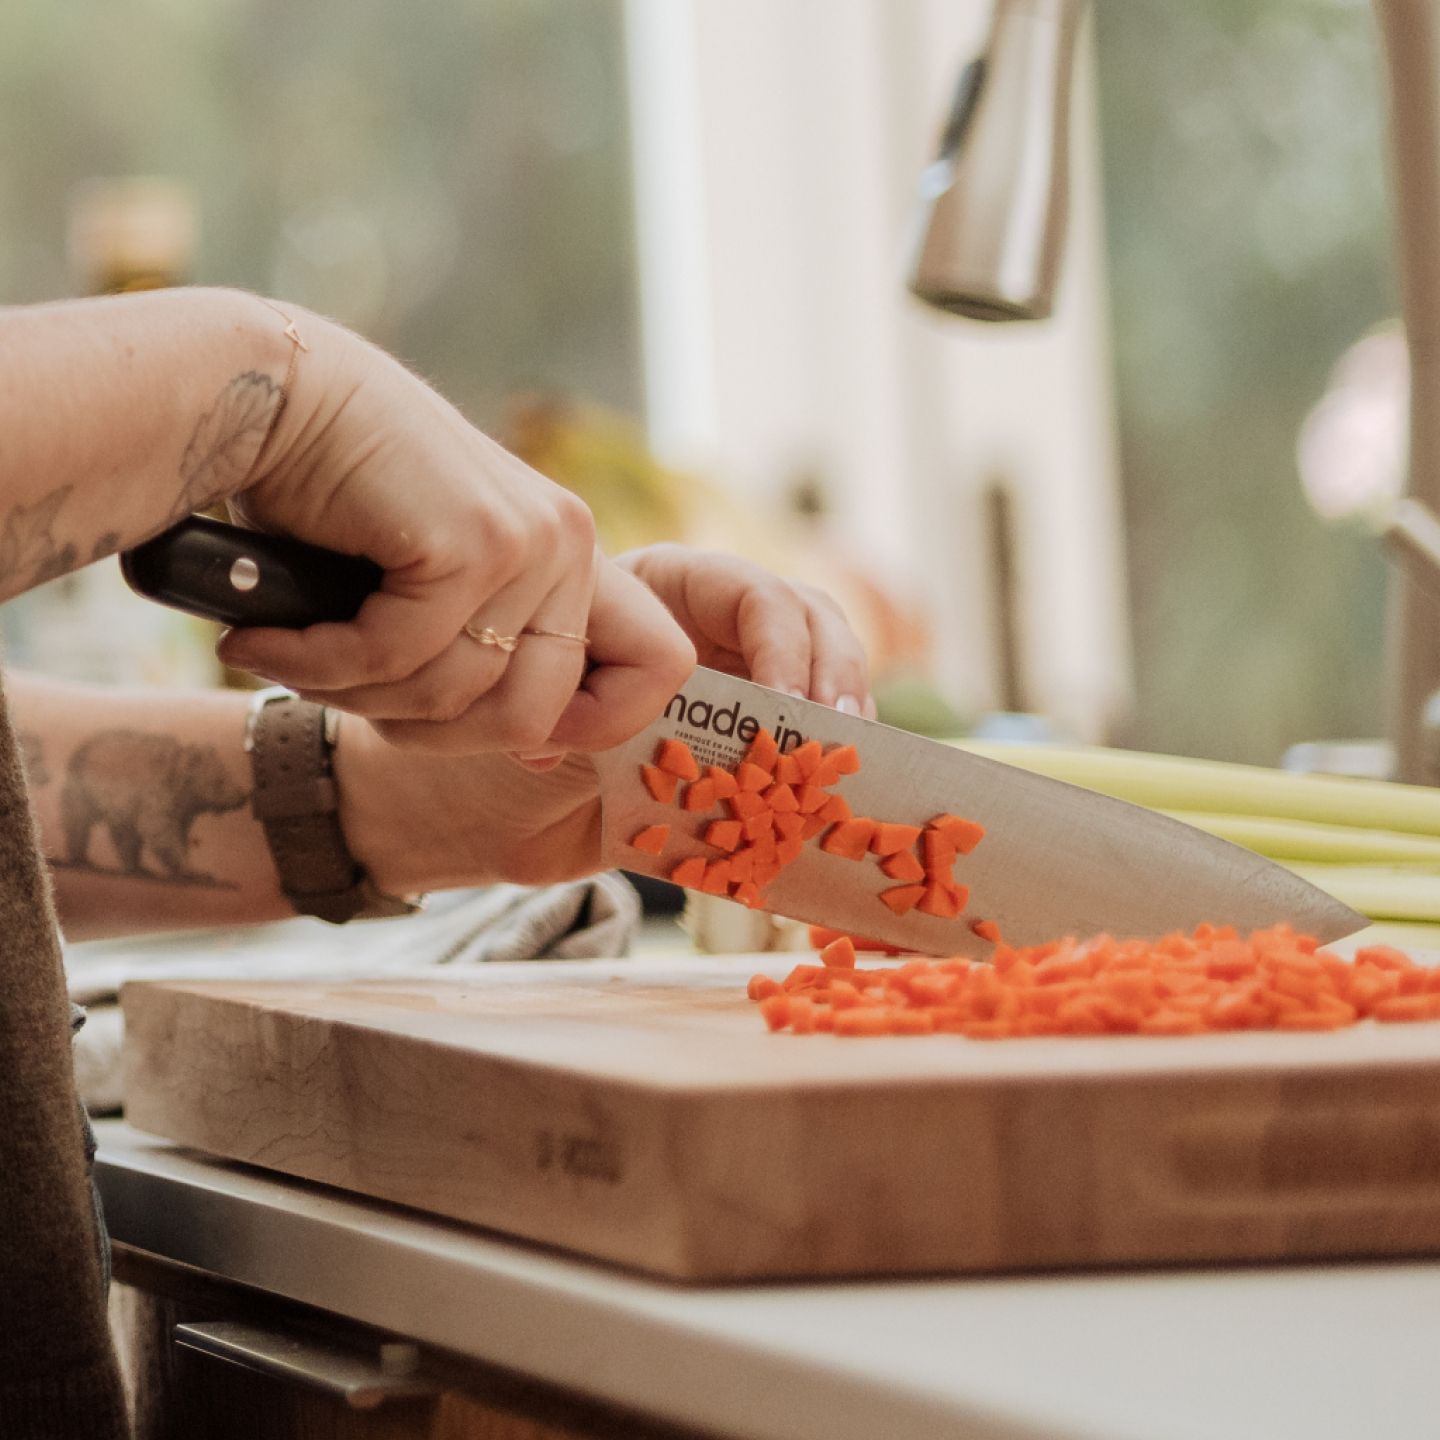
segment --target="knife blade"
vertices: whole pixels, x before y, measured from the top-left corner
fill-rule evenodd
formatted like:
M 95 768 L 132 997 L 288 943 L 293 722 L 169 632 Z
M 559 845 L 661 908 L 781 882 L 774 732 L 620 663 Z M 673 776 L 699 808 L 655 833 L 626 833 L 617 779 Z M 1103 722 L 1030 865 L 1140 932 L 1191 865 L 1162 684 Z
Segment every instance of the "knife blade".
M 624 744 L 594 756 L 603 798 L 602 857 L 606 864 L 664 879 L 688 855 L 718 856 L 701 838 L 710 819 L 653 800 L 639 777 L 663 739 L 683 739 L 702 765 L 734 766 L 758 730 L 767 729 L 786 751 L 807 740 L 856 746 L 863 765 L 835 787 L 856 815 L 917 826 L 948 812 L 983 825 L 985 840 L 955 865 L 955 879 L 969 889 L 969 906 L 958 920 L 911 912 L 896 916 L 878 896 L 893 884 L 872 857 L 859 862 L 826 853 L 813 839 L 764 891 L 764 907 L 776 914 L 870 937 L 922 953 L 980 955 L 991 947 L 970 929 L 974 920 L 993 920 L 1010 943 L 1033 945 L 1067 935 L 1149 936 L 1210 922 L 1246 931 L 1284 922 L 1328 942 L 1366 925 L 1365 918 L 1289 870 L 1263 857 L 1150 810 L 701 667 L 655 721 Z M 121 557 L 130 586 L 149 598 L 230 624 L 298 625 L 351 618 L 380 577 L 371 562 L 193 516 Z M 651 824 L 670 824 L 672 839 L 658 858 L 630 847 L 630 838 Z

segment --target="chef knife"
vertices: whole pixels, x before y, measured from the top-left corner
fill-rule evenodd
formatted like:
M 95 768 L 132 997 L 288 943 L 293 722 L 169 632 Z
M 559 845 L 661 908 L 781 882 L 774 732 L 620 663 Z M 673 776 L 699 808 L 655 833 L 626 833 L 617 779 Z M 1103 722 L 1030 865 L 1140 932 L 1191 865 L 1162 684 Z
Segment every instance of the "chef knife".
M 723 807 L 701 816 L 655 800 L 641 783 L 641 772 L 665 738 L 683 739 L 701 765 L 735 766 L 760 728 L 769 731 L 786 751 L 807 740 L 856 746 L 862 768 L 834 786 L 857 816 L 920 826 L 941 814 L 956 814 L 984 826 L 985 839 L 955 865 L 954 878 L 969 889 L 969 905 L 959 919 L 893 912 L 878 896 L 893 885 L 873 856 L 859 862 L 826 853 L 815 837 L 763 892 L 766 910 L 930 954 L 984 954 L 990 947 L 971 928 L 976 920 L 993 920 L 1010 943 L 1038 943 L 1066 935 L 1154 935 L 1211 921 L 1245 931 L 1285 922 L 1326 942 L 1360 929 L 1366 919 L 1318 888 L 1263 857 L 1152 811 L 701 667 L 652 724 L 623 745 L 594 756 L 603 796 L 603 860 L 610 865 L 663 878 L 688 856 L 720 857 L 701 837 Z M 122 569 L 130 585 L 146 597 L 232 625 L 300 625 L 351 619 L 382 576 L 374 563 L 194 516 L 122 556 Z M 670 839 L 659 857 L 636 850 L 628 843 L 642 828 L 669 824 Z

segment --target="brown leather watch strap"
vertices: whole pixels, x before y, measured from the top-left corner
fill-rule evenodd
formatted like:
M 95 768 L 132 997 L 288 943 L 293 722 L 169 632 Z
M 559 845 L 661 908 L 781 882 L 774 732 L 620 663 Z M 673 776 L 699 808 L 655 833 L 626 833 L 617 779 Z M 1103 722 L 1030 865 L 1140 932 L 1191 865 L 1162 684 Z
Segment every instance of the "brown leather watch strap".
M 382 895 L 348 850 L 338 816 L 338 795 L 332 767 L 333 740 L 324 706 L 304 701 L 284 689 L 258 692 L 247 723 L 245 746 L 250 754 L 254 787 L 252 810 L 264 830 L 284 893 L 298 912 L 336 923 L 406 914 L 420 908 L 417 900 Z

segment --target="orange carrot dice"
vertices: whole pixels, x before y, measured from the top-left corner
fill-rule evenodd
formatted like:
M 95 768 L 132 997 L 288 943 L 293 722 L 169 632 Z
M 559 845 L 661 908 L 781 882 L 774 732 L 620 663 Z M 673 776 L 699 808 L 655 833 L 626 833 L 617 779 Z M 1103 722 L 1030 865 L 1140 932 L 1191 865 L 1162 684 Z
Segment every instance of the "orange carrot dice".
M 915 883 L 924 881 L 926 877 L 926 869 L 911 851 L 901 851 L 890 856 L 883 861 L 880 868 L 888 878 L 901 882 Z
M 806 782 L 801 784 L 795 792 L 799 811 L 803 814 L 817 813 L 831 797 L 818 786 Z
M 674 802 L 679 781 L 677 777 L 654 766 L 642 766 L 642 778 L 647 791 L 660 803 L 669 804 Z
M 853 818 L 853 813 L 850 806 L 843 796 L 833 794 L 816 813 L 827 822 L 839 823 Z
M 774 819 L 775 833 L 780 840 L 790 840 L 801 838 L 806 817 L 793 813 L 776 813 Z
M 705 831 L 704 842 L 715 848 L 728 852 L 734 851 L 740 842 L 742 830 L 741 822 L 734 820 L 719 820 L 711 822 Z
M 775 995 L 784 993 L 783 988 L 778 981 L 767 975 L 757 974 L 750 979 L 747 989 L 747 997 L 753 1001 L 761 1001 Z
M 959 853 L 954 843 L 942 832 L 933 828 L 927 828 L 921 836 L 921 853 L 926 871 L 949 873 Z
M 773 736 L 768 731 L 761 729 L 755 736 L 745 756 L 745 761 L 771 773 L 779 756 L 779 749 Z
M 858 751 L 853 745 L 843 745 L 832 748 L 823 758 L 841 776 L 858 773 L 861 767 Z
M 674 738 L 661 741 L 656 756 L 656 766 L 661 770 L 683 780 L 697 780 L 700 773 L 698 764 L 688 746 L 682 741 Z
M 670 829 L 668 825 L 660 824 L 644 828 L 633 837 L 630 843 L 632 847 L 644 853 L 657 856 L 661 853 L 668 839 Z
M 736 795 L 738 790 L 738 783 L 733 772 L 715 765 L 708 765 L 705 770 L 705 777 L 714 785 L 716 797 L 722 800 L 727 800 Z
M 818 815 L 812 814 L 803 816 L 803 823 L 800 833 L 800 838 L 809 839 L 821 833 L 828 828 L 828 822 Z
M 777 759 L 772 773 L 776 782 L 793 786 L 800 784 L 803 778 L 799 767 L 792 754 L 782 754 Z
M 828 943 L 820 953 L 820 958 L 823 964 L 830 967 L 854 969 L 856 965 L 856 950 L 853 942 L 848 935 L 843 935 Z
M 741 792 L 756 793 L 762 792 L 773 783 L 772 776 L 769 770 L 745 760 L 737 769 L 735 773 L 738 787 Z
M 700 888 L 706 875 L 706 863 L 703 857 L 695 856 L 678 862 L 669 873 L 669 878 L 674 884 L 689 888 Z
M 985 833 L 984 827 L 975 822 L 950 814 L 942 814 L 929 822 L 930 828 L 937 830 L 954 844 L 959 854 L 964 855 L 970 854 L 983 838 Z
M 710 809 L 716 804 L 716 796 L 713 783 L 708 780 L 695 780 L 687 786 L 683 797 L 682 806 L 686 812 L 700 813 Z
M 972 922 L 970 927 L 973 933 L 979 937 L 993 944 L 1001 944 L 1001 933 L 998 923 L 989 919 L 980 919 Z
M 883 822 L 877 825 L 869 846 L 871 852 L 879 856 L 888 856 L 913 848 L 921 834 L 920 828 L 915 826 Z
M 771 995 L 761 1000 L 760 1010 L 768 1028 L 773 1032 L 783 1029 L 791 1020 L 792 997 L 785 993 Z
M 961 912 L 962 907 L 953 889 L 941 883 L 931 881 L 924 888 L 923 896 L 916 906 L 921 912 L 940 918 L 956 918 Z
M 894 886 L 880 892 L 879 898 L 897 915 L 906 913 L 915 907 L 925 895 L 925 886 L 916 884 Z
M 793 862 L 803 853 L 804 841 L 798 836 L 781 840 L 777 845 L 777 856 L 782 866 Z
M 755 853 L 752 847 L 747 846 L 735 850 L 730 856 L 732 882 L 741 883 L 752 880 L 754 875 Z
M 778 813 L 798 811 L 798 805 L 794 792 L 789 785 L 776 783 L 764 792 L 763 797 L 773 810 Z
M 730 882 L 730 866 L 728 861 L 720 860 L 707 865 L 703 879 L 699 888 L 705 894 L 722 896 L 727 894 Z
M 835 824 L 820 842 L 820 848 L 828 853 L 852 860 L 864 859 L 869 850 L 869 845 L 877 827 L 876 822 L 867 818 L 856 818 Z
M 763 908 L 763 900 L 760 888 L 754 881 L 747 880 L 736 885 L 732 893 L 732 899 L 751 908 Z
M 775 830 L 775 816 L 767 807 L 759 812 L 746 818 L 742 823 L 743 833 L 746 839 L 755 842 L 765 837 L 773 837 Z
M 811 740 L 803 743 L 790 752 L 790 757 L 798 768 L 799 776 L 802 780 L 809 780 L 815 775 L 822 758 L 822 747 L 818 741 Z
M 752 792 L 740 791 L 728 798 L 726 802 L 733 817 L 744 822 L 757 814 L 768 814 L 768 807 L 760 795 Z

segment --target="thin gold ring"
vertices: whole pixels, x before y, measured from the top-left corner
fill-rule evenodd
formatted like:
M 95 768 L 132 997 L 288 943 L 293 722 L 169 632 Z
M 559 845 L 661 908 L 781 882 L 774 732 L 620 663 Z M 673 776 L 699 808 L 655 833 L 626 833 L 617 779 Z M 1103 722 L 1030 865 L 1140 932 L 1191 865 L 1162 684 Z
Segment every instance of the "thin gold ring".
M 502 636 L 490 627 L 477 628 L 471 621 L 462 627 L 462 632 L 483 646 L 494 646 L 507 653 L 513 652 L 519 644 L 520 636 Z
M 562 639 L 576 643 L 587 648 L 590 642 L 589 637 L 581 634 L 537 627 L 525 627 L 520 634 L 524 635 Z

